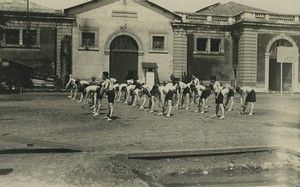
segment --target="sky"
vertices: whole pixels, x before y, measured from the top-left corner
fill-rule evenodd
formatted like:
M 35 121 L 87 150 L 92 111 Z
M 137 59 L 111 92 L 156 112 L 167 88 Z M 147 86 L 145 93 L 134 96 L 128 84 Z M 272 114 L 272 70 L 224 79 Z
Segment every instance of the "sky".
M 194 12 L 200 9 L 205 7 L 219 2 L 223 4 L 232 1 L 242 4 L 279 13 L 294 14 L 300 14 L 300 0 L 149 0 L 169 10 L 174 11 Z M 89 1 L 87 0 L 29 0 L 32 2 L 52 8 L 57 9 L 63 9 L 79 4 Z

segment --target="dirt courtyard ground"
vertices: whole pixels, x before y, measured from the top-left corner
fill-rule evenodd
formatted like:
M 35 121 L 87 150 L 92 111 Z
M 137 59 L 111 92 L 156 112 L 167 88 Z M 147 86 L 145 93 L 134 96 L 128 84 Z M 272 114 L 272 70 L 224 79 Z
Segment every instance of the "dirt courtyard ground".
M 254 112 L 254 116 L 242 115 L 238 114 L 240 109 L 239 98 L 235 98 L 234 112 L 226 112 L 226 120 L 211 119 L 214 108 L 213 99 L 209 97 L 209 107 L 206 114 L 194 113 L 196 106 L 192 105 L 191 110 L 173 110 L 171 118 L 157 116 L 119 102 L 115 103 L 115 120 L 107 123 L 103 118 L 107 112 L 107 102 L 104 98 L 104 106 L 100 116 L 92 117 L 90 109 L 83 110 L 80 103 L 67 99 L 67 93 L 25 93 L 18 95 L 0 95 L 0 151 L 32 149 L 39 148 L 53 148 L 61 145 L 72 146 L 92 150 L 91 152 L 56 154 L 0 154 L 0 174 L 3 169 L 13 169 L 12 173 L 4 176 L 0 175 L 0 186 L 33 186 L 40 184 L 51 186 L 148 186 L 145 182 L 138 177 L 136 173 L 126 170 L 127 165 L 117 159 L 110 159 L 116 155 L 139 152 L 189 150 L 254 146 L 265 146 L 278 145 L 288 147 L 294 150 L 300 149 L 300 95 L 286 95 L 282 96 L 269 94 L 258 94 Z

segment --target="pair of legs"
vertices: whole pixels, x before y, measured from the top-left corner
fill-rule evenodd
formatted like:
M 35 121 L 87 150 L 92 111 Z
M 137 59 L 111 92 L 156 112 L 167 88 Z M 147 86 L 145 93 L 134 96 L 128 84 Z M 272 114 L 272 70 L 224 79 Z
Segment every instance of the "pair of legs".
M 171 116 L 172 106 L 172 100 L 165 100 L 163 105 L 162 112 L 157 114 L 158 115 L 164 115 L 164 113 L 168 108 L 168 113 L 167 111 L 166 117 L 170 117 Z
M 96 107 L 97 99 L 97 95 L 99 94 L 95 93 L 90 93 L 90 97 L 88 99 L 88 103 L 91 107 L 91 109 L 95 108 Z
M 131 89 L 130 91 L 126 91 L 126 95 L 125 99 L 124 104 L 128 104 L 128 102 L 131 96 Z
M 162 112 L 157 114 L 158 115 L 163 115 L 166 110 L 168 109 L 168 111 L 166 115 L 166 117 L 170 117 L 171 115 L 172 108 L 173 102 L 173 95 L 174 95 L 172 91 L 170 91 L 164 96 L 166 97 L 162 96 L 161 95 L 162 103 L 163 103 Z
M 201 113 L 204 114 L 205 112 L 205 108 L 207 108 L 207 99 L 210 95 L 211 94 L 210 90 L 200 90 L 198 94 L 199 94 L 198 97 L 199 98 L 198 101 L 198 110 L 194 111 L 197 112 L 199 112 L 201 109 Z
M 216 100 L 216 104 L 215 113 L 212 117 L 217 117 L 220 109 L 221 109 L 221 115 L 220 119 L 225 119 L 225 111 L 223 101 L 224 97 L 222 93 L 219 93 L 217 96 Z
M 198 110 L 194 111 L 197 112 L 201 111 L 201 114 L 204 114 L 205 113 L 206 99 L 207 98 L 203 98 L 199 97 L 198 102 Z
M 133 95 L 134 99 L 133 97 L 133 102 L 132 106 L 139 106 L 140 101 L 141 97 L 140 96 L 141 90 L 139 89 L 135 89 Z
M 112 119 L 113 114 L 114 110 L 114 106 L 115 92 L 113 90 L 109 90 L 111 91 L 108 91 L 107 96 L 108 94 L 108 112 L 107 117 L 104 118 L 108 120 L 106 121 L 111 121 Z
M 125 95 L 124 97 L 126 100 L 126 92 L 127 94 L 126 87 L 124 88 L 125 87 L 121 87 L 121 89 L 120 87 L 117 95 L 117 100 L 120 101 L 121 101 L 122 94 L 124 91 Z
M 93 116 L 99 116 L 99 113 L 102 106 L 102 101 L 103 95 L 100 95 L 100 93 L 95 93 L 94 96 L 94 107 L 95 105 L 94 109 L 93 114 L 94 112 Z M 98 102 L 98 106 L 96 108 L 96 106 Z
M 84 95 L 82 90 L 80 93 L 80 99 L 77 101 L 80 103 L 82 103 L 84 98 Z
M 180 104 L 180 108 L 184 107 L 183 106 L 184 100 L 185 97 L 186 101 L 186 104 L 187 102 L 185 110 L 189 110 L 190 108 L 190 93 L 183 93 L 183 94 L 180 99 L 181 103 Z
M 70 92 L 70 96 L 67 97 L 73 100 L 75 100 L 77 95 L 77 89 L 71 88 Z M 74 94 L 74 95 L 73 96 L 73 94 Z
M 199 102 L 199 98 L 198 100 L 197 95 L 195 92 L 196 91 L 192 91 L 190 99 L 191 101 L 191 103 L 197 104 L 197 102 Z M 198 104 L 199 104 L 200 103 L 198 103 Z
M 71 94 L 67 97 L 71 99 L 73 98 L 73 92 L 74 92 L 72 88 L 71 88 L 70 93 Z
M 149 112 L 152 113 L 154 112 L 154 106 L 155 100 L 155 96 L 153 95 L 144 94 L 143 97 L 143 102 L 141 106 L 140 105 L 140 109 L 144 109 L 144 107 L 147 101 L 147 98 L 149 98 Z
M 228 105 L 229 103 L 229 107 L 228 111 L 232 111 L 233 110 L 234 98 L 234 90 L 233 89 L 229 89 L 229 92 L 228 92 L 224 106 L 226 108 Z
M 83 97 L 84 97 L 82 92 L 81 91 L 80 98 L 78 101 L 80 103 L 82 103 L 83 99 Z
M 224 106 L 225 109 L 228 105 L 229 103 L 229 107 L 228 111 L 232 111 L 233 110 L 234 98 L 235 97 L 230 97 L 228 95 Z
M 246 97 L 246 101 L 245 102 L 243 106 L 242 104 L 242 111 L 239 113 L 243 114 L 247 108 L 249 102 L 250 104 L 250 111 L 249 116 L 252 116 L 253 115 L 254 105 L 255 101 L 256 103 L 256 94 L 254 90 L 253 90 L 249 92 Z M 242 99 L 241 97 L 241 101 L 242 103 Z
M 250 104 L 250 111 L 249 116 L 252 116 L 253 114 L 254 106 L 254 102 L 249 102 Z M 245 110 L 246 111 L 248 104 L 248 102 L 244 102 L 246 103 L 242 106 L 242 111 L 239 113 L 244 114 Z

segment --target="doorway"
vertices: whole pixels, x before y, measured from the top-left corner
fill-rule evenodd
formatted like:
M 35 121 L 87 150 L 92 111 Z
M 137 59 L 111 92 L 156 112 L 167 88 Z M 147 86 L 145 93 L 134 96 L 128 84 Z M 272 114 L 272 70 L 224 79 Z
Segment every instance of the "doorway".
M 277 62 L 277 47 L 293 47 L 292 43 L 285 39 L 280 39 L 275 41 L 272 45 L 270 49 L 269 68 L 269 91 L 280 91 L 280 82 L 281 76 L 280 74 L 281 70 L 280 63 Z M 292 87 L 292 64 L 288 63 L 283 63 L 283 72 L 282 81 L 283 91 L 290 91 Z
M 120 35 L 113 39 L 110 45 L 110 73 L 111 77 L 115 78 L 120 82 L 122 82 L 129 79 L 138 79 L 138 45 L 136 41 L 131 37 L 127 35 Z

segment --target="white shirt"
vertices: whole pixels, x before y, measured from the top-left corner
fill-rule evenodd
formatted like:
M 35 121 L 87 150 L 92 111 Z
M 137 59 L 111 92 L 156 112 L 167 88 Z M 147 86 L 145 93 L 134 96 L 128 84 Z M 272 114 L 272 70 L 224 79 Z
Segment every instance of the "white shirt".
M 216 81 L 213 85 L 213 89 L 214 93 L 219 93 L 222 89 L 220 82 Z
M 167 86 L 164 86 L 168 93 L 168 91 L 173 91 L 175 93 L 177 91 L 177 87 L 172 84 L 174 83 L 169 83 L 167 84 L 165 85 Z
M 201 91 L 207 90 L 206 89 L 206 87 L 202 85 L 196 85 L 195 87 L 198 92 Z
M 254 90 L 250 87 L 246 86 L 242 87 L 241 86 L 242 93 L 248 94 L 250 92 Z
M 117 81 L 117 79 L 113 78 L 109 78 L 114 85 Z
M 198 78 L 196 77 L 189 83 L 196 85 L 200 85 L 200 82 Z
M 99 90 L 100 88 L 101 87 L 94 85 L 90 85 L 92 86 L 87 86 L 89 87 L 85 88 L 87 93 L 94 92 L 96 92 L 98 88 Z
M 129 85 L 125 83 L 121 83 L 123 84 L 119 84 L 118 88 L 119 86 L 119 90 L 121 90 Z
M 229 92 L 229 88 L 223 88 L 221 91 L 221 93 L 224 95 L 222 96 L 226 96 Z
M 129 92 L 135 89 L 136 87 L 136 85 L 134 85 L 130 84 L 132 85 L 128 85 L 126 89 L 127 89 L 127 92 Z
M 85 81 L 80 81 L 81 86 L 82 85 L 87 84 L 85 85 L 89 85 L 89 82 Z
M 186 88 L 187 86 L 188 85 L 183 82 L 178 82 L 179 87 L 182 89 Z
M 146 85 L 142 85 L 142 88 L 145 90 L 149 91 L 149 92 L 153 89 L 154 85 L 150 85 L 144 84 Z
M 146 84 L 144 82 L 140 80 L 136 80 L 137 83 L 141 85 Z
M 128 85 L 135 83 L 134 82 L 134 80 L 132 79 L 130 79 L 126 81 Z

